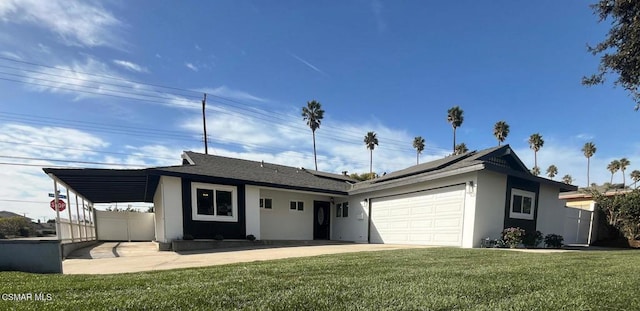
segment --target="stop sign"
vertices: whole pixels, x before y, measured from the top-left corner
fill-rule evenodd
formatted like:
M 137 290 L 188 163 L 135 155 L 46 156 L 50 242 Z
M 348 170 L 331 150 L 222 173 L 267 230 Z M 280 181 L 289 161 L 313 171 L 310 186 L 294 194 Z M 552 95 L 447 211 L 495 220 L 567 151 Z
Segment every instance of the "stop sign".
M 63 200 L 59 199 L 57 203 L 58 212 L 59 211 L 64 211 L 66 208 L 66 204 Z M 55 199 L 50 201 L 50 206 L 55 212 L 56 208 L 56 204 Z

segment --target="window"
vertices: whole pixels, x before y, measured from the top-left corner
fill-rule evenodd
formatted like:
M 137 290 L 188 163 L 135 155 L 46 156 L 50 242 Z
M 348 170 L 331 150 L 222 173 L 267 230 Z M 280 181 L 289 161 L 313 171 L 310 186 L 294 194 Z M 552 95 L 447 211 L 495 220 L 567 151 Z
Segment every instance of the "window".
M 304 211 L 304 202 L 302 201 L 290 201 L 290 210 Z
M 343 204 L 340 203 L 336 204 L 336 217 L 342 217 L 342 205 Z
M 260 208 L 268 209 L 272 209 L 272 199 L 270 198 L 260 198 Z
M 535 193 L 521 190 L 517 189 L 511 189 L 511 203 L 510 216 L 511 218 L 526 219 L 531 220 L 534 218 L 535 202 Z
M 342 205 L 342 217 L 348 217 L 348 211 L 349 209 L 348 202 L 344 202 Z
M 192 193 L 192 219 L 195 220 L 237 222 L 237 204 L 236 187 L 201 183 L 191 183 Z

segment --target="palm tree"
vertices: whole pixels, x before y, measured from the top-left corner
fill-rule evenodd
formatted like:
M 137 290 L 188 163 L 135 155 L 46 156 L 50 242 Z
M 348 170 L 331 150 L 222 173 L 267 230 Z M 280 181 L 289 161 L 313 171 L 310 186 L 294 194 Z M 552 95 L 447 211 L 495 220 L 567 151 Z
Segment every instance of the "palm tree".
M 494 126 L 494 135 L 498 141 L 498 146 L 500 146 L 502 142 L 504 142 L 510 131 L 509 126 L 505 121 L 498 121 Z
M 465 143 L 461 143 L 457 145 L 456 145 L 454 149 L 454 155 L 460 155 L 468 152 L 469 151 Z
M 419 156 L 425 148 L 425 139 L 420 136 L 418 136 L 414 138 L 413 143 L 413 148 L 415 148 L 417 153 L 417 160 L 416 164 L 419 164 Z
M 306 120 L 308 125 L 312 131 L 314 156 L 315 170 L 318 170 L 316 149 L 315 132 L 320 126 L 322 120 L 324 116 L 324 110 L 321 109 L 321 104 L 315 100 L 307 102 L 307 107 L 302 107 L 302 114 L 303 120 Z
M 640 181 L 640 171 L 638 170 L 633 170 L 630 174 L 631 179 L 634 181 L 634 186 L 637 190 L 637 182 Z
M 572 184 L 573 183 L 573 179 L 571 175 L 567 174 L 565 175 L 564 175 L 562 179 L 564 183 L 568 184 Z
M 539 133 L 536 133 L 531 135 L 528 141 L 531 149 L 534 150 L 534 167 L 537 167 L 537 152 L 543 147 L 544 143 L 544 141 L 542 137 Z
M 371 178 L 373 176 L 372 167 L 372 153 L 376 145 L 378 145 L 378 140 L 376 136 L 376 133 L 372 131 L 369 131 L 364 138 L 364 142 L 366 145 L 367 149 L 371 150 L 370 151 L 370 174 Z
M 626 158 L 623 158 L 619 160 L 619 169 L 621 170 L 623 178 L 623 189 L 626 184 L 625 172 L 626 168 L 630 165 L 630 161 Z
M 557 175 L 558 171 L 557 167 L 553 164 L 549 166 L 546 171 L 547 176 L 552 179 Z
M 585 143 L 582 149 L 583 154 L 584 154 L 587 159 L 587 186 L 591 185 L 590 184 L 590 158 L 596 153 L 597 149 L 594 143 L 592 142 L 589 142 Z
M 536 176 L 539 176 L 540 174 L 540 168 L 538 166 L 534 166 L 532 170 L 531 171 L 532 174 Z
M 453 131 L 453 151 L 455 154 L 456 142 L 456 129 L 461 126 L 464 120 L 463 114 L 463 110 L 458 106 L 454 106 L 448 110 L 447 121 L 452 125 Z
M 611 184 L 613 184 L 613 177 L 616 172 L 620 169 L 620 162 L 617 160 L 613 160 L 607 166 L 607 171 L 608 169 L 611 173 L 610 185 Z

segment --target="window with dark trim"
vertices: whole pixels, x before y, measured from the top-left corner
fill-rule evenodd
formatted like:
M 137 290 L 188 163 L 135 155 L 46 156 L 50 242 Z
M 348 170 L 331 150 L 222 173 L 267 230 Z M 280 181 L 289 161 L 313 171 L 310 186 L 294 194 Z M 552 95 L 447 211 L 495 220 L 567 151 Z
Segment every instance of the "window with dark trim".
M 304 202 L 302 201 L 290 201 L 290 210 L 304 211 Z
M 260 208 L 268 209 L 272 209 L 272 204 L 273 200 L 270 198 L 260 198 L 259 204 L 260 206 Z
M 219 185 L 191 182 L 192 194 L 192 220 L 237 222 L 237 209 L 236 186 Z

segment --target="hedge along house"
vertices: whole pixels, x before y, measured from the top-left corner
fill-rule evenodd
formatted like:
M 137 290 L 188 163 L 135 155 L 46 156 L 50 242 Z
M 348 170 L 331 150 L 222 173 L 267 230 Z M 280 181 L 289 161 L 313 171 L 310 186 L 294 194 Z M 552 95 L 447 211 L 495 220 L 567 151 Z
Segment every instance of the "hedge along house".
M 219 235 L 227 239 L 242 239 L 251 234 L 261 240 L 302 240 L 325 239 L 366 243 L 386 243 L 478 247 L 484 237 L 498 238 L 504 228 L 518 226 L 528 231 L 538 230 L 544 233 L 563 233 L 565 213 L 563 201 L 558 199 L 559 192 L 575 190 L 575 187 L 532 175 L 509 146 L 500 147 L 448 157 L 414 166 L 368 181 L 358 183 L 346 176 L 266 163 L 188 152 L 183 153 L 183 165 L 135 170 L 74 169 L 44 169 L 87 197 L 99 197 L 102 204 L 110 195 L 122 201 L 154 202 L 155 212 L 155 237 L 158 242 L 165 243 L 190 235 L 197 239 L 211 239 Z

